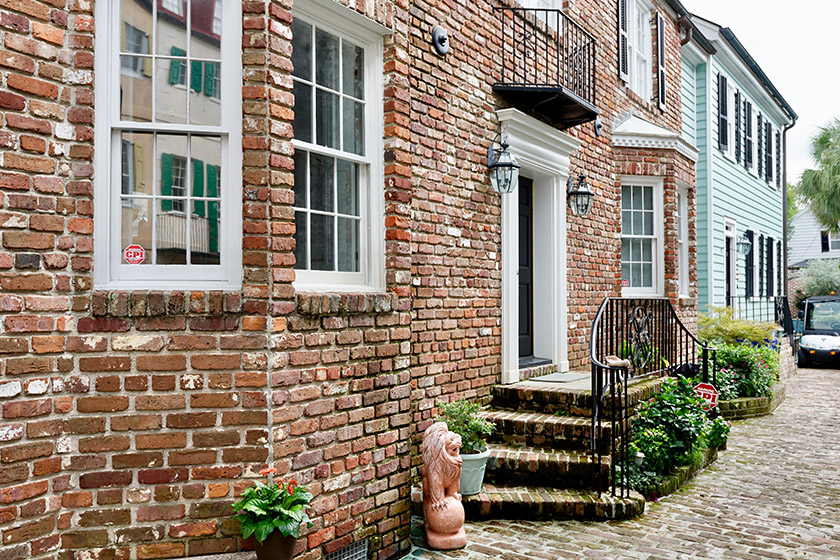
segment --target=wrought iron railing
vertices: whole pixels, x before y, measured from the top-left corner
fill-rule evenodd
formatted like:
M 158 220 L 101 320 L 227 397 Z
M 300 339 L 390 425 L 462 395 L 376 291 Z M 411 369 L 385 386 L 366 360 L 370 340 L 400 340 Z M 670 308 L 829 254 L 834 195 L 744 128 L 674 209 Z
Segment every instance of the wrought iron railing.
M 591 375 L 593 401 L 591 415 L 590 448 L 592 455 L 594 485 L 599 494 L 605 490 L 600 474 L 605 454 L 610 458 L 610 485 L 612 496 L 629 496 L 628 469 L 618 466 L 628 459 L 631 434 L 631 410 L 628 388 L 632 378 L 675 375 L 698 378 L 707 383 L 711 374 L 714 383 L 714 349 L 701 343 L 682 323 L 668 299 L 607 298 L 602 302 L 593 323 L 590 345 Z
M 754 321 L 772 322 L 778 325 L 783 331 L 795 353 L 798 349 L 798 339 L 796 335 L 794 323 L 790 308 L 790 302 L 787 296 L 756 297 L 738 296 L 729 296 L 727 300 L 727 305 L 735 310 L 735 316 Z
M 494 12 L 500 17 L 502 24 L 502 76 L 498 85 L 546 88 L 561 86 L 594 106 L 595 102 L 595 39 L 559 9 L 537 9 L 505 7 L 494 7 Z

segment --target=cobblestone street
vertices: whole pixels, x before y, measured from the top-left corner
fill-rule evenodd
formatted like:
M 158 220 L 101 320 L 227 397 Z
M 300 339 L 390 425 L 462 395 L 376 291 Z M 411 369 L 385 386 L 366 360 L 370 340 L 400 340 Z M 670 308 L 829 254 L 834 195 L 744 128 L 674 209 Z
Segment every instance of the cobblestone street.
M 463 550 L 444 553 L 417 548 L 406 558 L 427 560 L 448 558 L 521 560 L 570 558 L 657 559 L 710 558 L 735 559 L 807 559 L 840 558 L 840 376 L 840 370 L 804 369 L 787 383 L 787 400 L 771 415 L 735 423 L 727 450 L 721 453 L 717 462 L 674 494 L 656 503 L 648 503 L 645 514 L 635 520 L 609 523 L 493 521 L 467 524 L 468 546 Z

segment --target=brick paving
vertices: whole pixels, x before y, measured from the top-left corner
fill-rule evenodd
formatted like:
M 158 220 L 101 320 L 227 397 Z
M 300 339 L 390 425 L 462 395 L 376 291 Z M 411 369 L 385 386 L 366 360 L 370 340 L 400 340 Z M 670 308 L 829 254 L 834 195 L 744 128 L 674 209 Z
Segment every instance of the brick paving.
M 749 559 L 813 559 L 840 558 L 840 370 L 804 369 L 787 383 L 787 400 L 771 415 L 734 423 L 727 451 L 720 452 L 719 460 L 676 493 L 656 503 L 649 503 L 645 513 L 635 520 L 603 523 L 565 521 L 561 522 L 493 521 L 467 523 L 468 545 L 462 551 L 438 552 L 415 547 L 407 560 L 476 559 L 501 559 L 506 560 L 586 558 L 667 560 L 689 558 Z

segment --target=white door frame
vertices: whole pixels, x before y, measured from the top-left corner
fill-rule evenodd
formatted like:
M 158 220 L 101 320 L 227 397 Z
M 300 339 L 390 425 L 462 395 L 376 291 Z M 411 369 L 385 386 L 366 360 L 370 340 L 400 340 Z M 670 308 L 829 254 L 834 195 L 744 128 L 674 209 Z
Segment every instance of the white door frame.
M 568 293 L 566 277 L 566 179 L 569 173 L 569 156 L 581 145 L 580 141 L 515 109 L 504 109 L 496 111 L 501 127 L 501 132 L 521 166 L 520 174 L 533 179 L 534 205 L 534 351 L 535 355 L 548 358 L 562 371 L 569 370 L 567 337 L 568 327 Z M 518 221 L 519 189 L 502 197 L 502 384 L 517 383 L 520 378 L 518 342 L 519 297 L 518 292 Z

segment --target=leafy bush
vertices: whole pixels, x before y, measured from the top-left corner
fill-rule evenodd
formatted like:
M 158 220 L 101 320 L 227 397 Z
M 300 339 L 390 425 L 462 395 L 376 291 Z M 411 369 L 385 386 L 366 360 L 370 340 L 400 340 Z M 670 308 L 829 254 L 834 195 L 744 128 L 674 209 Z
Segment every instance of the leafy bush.
M 734 308 L 728 307 L 716 307 L 710 306 L 707 314 L 698 314 L 698 334 L 700 339 L 715 344 L 732 344 L 743 341 L 759 344 L 772 344 L 774 337 L 775 324 L 767 322 L 758 322 L 736 317 Z
M 712 428 L 712 423 L 703 409 L 704 401 L 697 396 L 693 388 L 694 381 L 684 378 L 667 378 L 660 393 L 654 401 L 641 406 L 637 416 L 633 421 L 633 433 L 630 445 L 631 460 L 623 463 L 620 468 L 626 469 L 631 488 L 641 492 L 678 466 L 696 462 L 702 459 L 702 451 L 706 444 L 706 436 Z M 636 465 L 631 457 L 639 451 L 645 455 L 641 465 Z
M 445 422 L 449 430 L 460 435 L 462 439 L 461 453 L 466 454 L 480 453 L 486 449 L 485 437 L 493 433 L 494 428 L 493 424 L 477 415 L 480 405 L 476 402 L 472 402 L 465 399 L 447 403 L 442 402 L 438 403 L 439 413 L 437 420 Z
M 797 291 L 796 300 L 797 306 L 800 307 L 802 302 L 809 297 L 823 295 L 830 295 L 831 292 L 840 293 L 840 262 L 836 259 L 811 259 L 804 270 L 803 275 L 802 289 Z
M 779 356 L 772 348 L 761 346 L 753 346 L 745 344 L 723 344 L 717 347 L 716 372 L 716 386 L 721 398 L 726 400 L 741 397 L 757 397 L 770 396 L 772 385 L 778 380 L 779 366 Z M 733 396 L 733 384 L 736 390 Z
M 713 447 L 719 447 L 727 441 L 731 428 L 731 424 L 722 417 L 718 417 L 712 421 L 705 439 L 709 445 Z
M 236 511 L 241 512 L 236 517 L 240 522 L 241 535 L 246 538 L 253 534 L 258 542 L 262 543 L 275 530 L 286 536 L 298 537 L 301 523 L 307 523 L 309 527 L 313 526 L 303 508 L 311 501 L 312 495 L 303 486 L 298 486 L 294 479 L 287 484 L 280 481 L 264 483 L 257 481 L 255 485 L 248 488 L 242 493 L 240 500 L 231 506 Z M 261 470 L 261 475 L 268 476 L 277 471 L 273 467 Z

